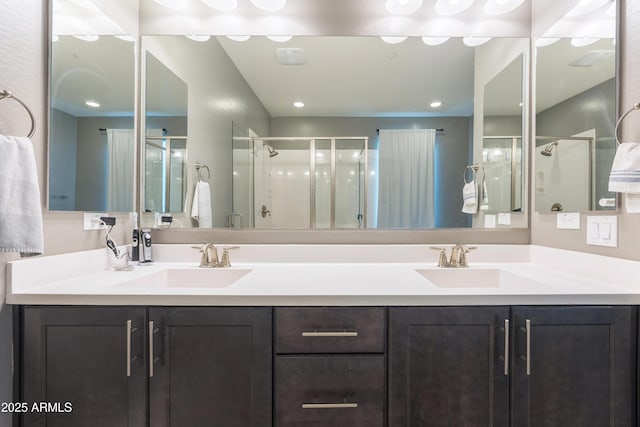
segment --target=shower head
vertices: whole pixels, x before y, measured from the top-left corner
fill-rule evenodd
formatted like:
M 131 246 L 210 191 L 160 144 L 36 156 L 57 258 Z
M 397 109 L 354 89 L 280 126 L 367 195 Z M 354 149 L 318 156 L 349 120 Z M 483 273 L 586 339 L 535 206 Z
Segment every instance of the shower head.
M 263 146 L 268 150 L 269 156 L 270 157 L 274 157 L 278 155 L 279 153 L 279 152 L 275 150 L 272 146 L 266 143 L 265 142 Z
M 559 143 L 556 141 L 554 142 L 549 144 L 541 151 L 541 155 L 548 157 L 552 156 L 552 152 L 553 148 Z

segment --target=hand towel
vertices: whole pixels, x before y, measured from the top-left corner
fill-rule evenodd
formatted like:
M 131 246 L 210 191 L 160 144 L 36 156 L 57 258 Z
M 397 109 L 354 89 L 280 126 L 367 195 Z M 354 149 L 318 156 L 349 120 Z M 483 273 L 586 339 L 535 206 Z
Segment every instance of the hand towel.
M 32 141 L 26 137 L 0 136 L 0 252 L 19 252 L 25 256 L 41 254 L 44 250 L 42 211 L 39 185 Z
M 482 200 L 480 206 L 480 210 L 485 211 L 489 209 L 488 195 L 487 190 L 486 181 L 483 176 L 482 187 Z
M 640 143 L 634 142 L 619 144 L 614 158 L 609 179 L 608 191 L 624 193 L 624 204 L 628 213 L 636 213 L 640 212 Z
M 192 203 L 191 218 L 197 220 L 199 228 L 208 228 L 212 227 L 212 216 L 211 195 L 209 183 L 202 181 L 198 181 L 194 189 L 194 195 Z
M 463 196 L 463 203 L 462 212 L 464 213 L 473 214 L 477 213 L 478 206 L 477 201 L 477 187 L 475 181 L 472 180 L 464 185 L 462 192 Z

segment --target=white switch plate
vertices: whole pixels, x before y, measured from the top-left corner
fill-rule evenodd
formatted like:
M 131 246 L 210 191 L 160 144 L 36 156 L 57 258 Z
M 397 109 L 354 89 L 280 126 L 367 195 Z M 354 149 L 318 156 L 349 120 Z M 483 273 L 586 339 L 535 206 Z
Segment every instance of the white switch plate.
M 496 228 L 496 215 L 490 214 L 492 215 L 484 215 L 484 227 L 487 228 Z
M 101 223 L 100 217 L 104 217 L 108 216 L 108 213 L 88 213 L 84 212 L 83 215 L 83 230 L 101 230 L 107 227 Z
M 509 213 L 498 213 L 498 224 L 501 225 L 511 225 L 511 214 Z
M 587 244 L 592 245 L 612 247 L 617 247 L 617 233 L 618 229 L 616 216 L 587 216 Z
M 580 212 L 561 212 L 557 214 L 557 229 L 569 229 L 580 230 Z

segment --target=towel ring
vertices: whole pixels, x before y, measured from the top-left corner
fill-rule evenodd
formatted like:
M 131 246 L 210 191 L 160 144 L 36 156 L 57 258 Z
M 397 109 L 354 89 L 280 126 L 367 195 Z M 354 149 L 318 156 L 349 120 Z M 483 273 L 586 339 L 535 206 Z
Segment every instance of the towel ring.
M 30 118 L 31 122 L 31 128 L 27 136 L 30 138 L 34 135 L 35 131 L 35 119 L 31 111 L 25 103 L 18 98 L 13 95 L 10 91 L 6 90 L 0 90 L 0 99 L 11 98 L 13 99 L 21 105 L 22 105 L 27 112 Z
M 640 102 L 636 102 L 633 106 L 622 115 L 617 121 L 615 127 L 615 139 L 617 144 L 619 145 L 622 143 L 619 137 L 619 130 L 621 122 L 632 112 L 636 110 L 640 109 Z
M 199 163 L 196 163 L 195 166 L 198 176 L 198 180 L 208 182 L 211 176 L 210 170 L 207 165 Z M 203 179 L 203 175 L 202 177 L 201 172 L 202 169 L 206 169 L 207 173 L 207 175 L 206 179 Z

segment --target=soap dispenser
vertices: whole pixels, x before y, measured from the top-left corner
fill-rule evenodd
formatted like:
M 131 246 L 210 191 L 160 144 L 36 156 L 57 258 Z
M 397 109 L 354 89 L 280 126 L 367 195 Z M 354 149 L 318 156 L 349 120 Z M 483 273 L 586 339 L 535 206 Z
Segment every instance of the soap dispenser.
M 151 229 L 142 229 L 140 235 L 140 244 L 142 245 L 141 250 L 142 248 L 141 257 L 139 264 L 142 265 L 147 264 L 152 262 L 152 253 L 151 249 L 152 245 L 151 234 Z

